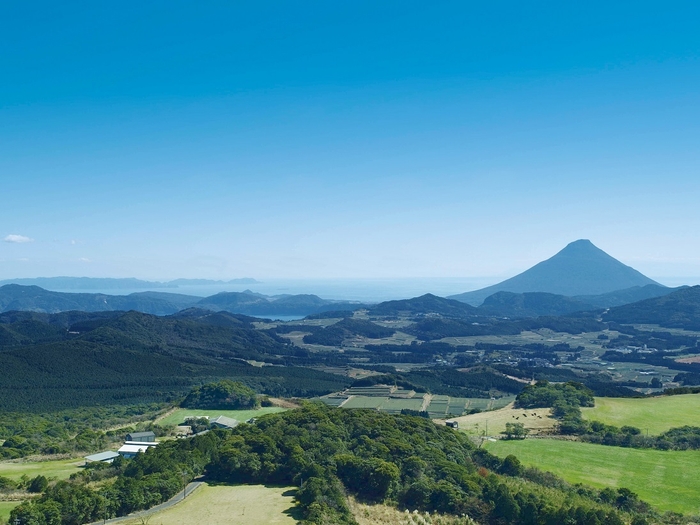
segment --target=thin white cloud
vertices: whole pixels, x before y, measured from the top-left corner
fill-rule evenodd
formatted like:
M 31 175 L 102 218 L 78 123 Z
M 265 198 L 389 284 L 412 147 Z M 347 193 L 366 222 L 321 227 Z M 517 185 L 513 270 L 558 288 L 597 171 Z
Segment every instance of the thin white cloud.
M 83 257 L 82 257 L 78 259 L 78 261 L 87 263 L 91 263 L 92 261 L 91 259 Z
M 33 241 L 35 240 L 26 236 L 14 234 L 8 234 L 3 240 L 8 243 L 14 243 L 18 244 L 35 242 Z

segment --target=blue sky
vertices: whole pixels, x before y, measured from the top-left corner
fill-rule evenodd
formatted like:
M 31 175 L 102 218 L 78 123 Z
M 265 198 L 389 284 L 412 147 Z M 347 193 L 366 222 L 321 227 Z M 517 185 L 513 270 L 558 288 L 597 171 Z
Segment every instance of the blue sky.
M 510 276 L 555 253 L 570 241 L 585 237 L 620 260 L 667 282 L 700 275 L 699 215 L 700 177 L 700 8 L 693 2 L 634 3 L 506 2 L 168 2 L 141 3 L 39 2 L 3 5 L 0 15 L 0 240 L 0 278 L 76 275 L 164 279 L 182 277 L 324 278 Z

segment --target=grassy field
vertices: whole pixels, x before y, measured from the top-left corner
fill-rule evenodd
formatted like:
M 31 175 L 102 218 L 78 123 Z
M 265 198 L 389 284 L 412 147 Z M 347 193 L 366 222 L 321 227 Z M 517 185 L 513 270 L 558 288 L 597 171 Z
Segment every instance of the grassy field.
M 644 433 L 648 428 L 649 434 L 659 434 L 673 427 L 678 427 L 686 425 L 700 426 L 700 395 L 695 394 L 668 396 L 640 399 L 622 398 L 595 398 L 596 406 L 592 408 L 582 408 L 584 418 L 591 420 L 598 420 L 607 424 L 618 426 L 628 425 L 640 428 Z
M 188 409 L 179 409 L 157 422 L 162 425 L 177 425 L 183 423 L 186 417 L 197 417 L 208 416 L 211 418 L 222 415 L 244 422 L 249 419 L 255 417 L 259 417 L 266 414 L 280 412 L 287 409 L 277 407 L 264 407 L 257 410 L 210 410 Z
M 190 525 L 194 524 L 223 525 L 238 523 L 249 525 L 293 525 L 301 518 L 296 513 L 293 496 L 296 489 L 292 488 L 267 487 L 262 485 L 216 486 L 204 485 L 185 500 L 168 509 L 149 516 L 148 523 L 152 525 Z M 123 525 L 141 525 L 141 519 L 123 521 Z
M 78 471 L 85 461 L 82 458 L 74 459 L 52 461 L 32 462 L 0 462 L 0 476 L 8 477 L 15 480 L 26 474 L 30 478 L 40 475 L 50 478 L 66 479 L 73 473 Z
M 526 465 L 536 466 L 542 470 L 553 472 L 571 483 L 582 483 L 597 487 L 626 487 L 638 494 L 640 498 L 663 511 L 674 511 L 689 514 L 700 514 L 700 478 L 697 474 L 700 470 L 700 451 L 662 451 L 646 449 L 631 449 L 560 440 L 540 439 L 528 439 L 521 441 L 506 441 L 488 442 L 484 445 L 490 452 L 502 457 L 513 453 Z
M 551 409 L 515 409 L 510 406 L 502 409 L 458 417 L 449 419 L 458 421 L 460 430 L 465 431 L 472 434 L 481 435 L 485 433 L 491 436 L 496 436 L 505 430 L 506 423 L 521 423 L 533 433 L 553 428 L 555 420 L 549 417 L 551 413 Z
M 4 523 L 9 517 L 10 513 L 13 508 L 22 502 L 16 501 L 7 502 L 3 501 L 0 501 L 0 523 Z

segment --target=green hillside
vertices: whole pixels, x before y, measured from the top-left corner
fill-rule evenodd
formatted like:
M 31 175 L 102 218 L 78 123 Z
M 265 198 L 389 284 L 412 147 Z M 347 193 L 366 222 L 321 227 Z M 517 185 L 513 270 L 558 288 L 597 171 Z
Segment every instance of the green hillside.
M 554 473 L 571 483 L 582 483 L 598 487 L 626 487 L 639 495 L 641 499 L 660 509 L 690 514 L 700 514 L 700 477 L 696 476 L 700 468 L 700 454 L 696 451 L 665 451 L 622 448 L 559 440 L 541 439 L 528 439 L 520 441 L 505 441 L 489 442 L 485 444 L 488 451 L 501 457 L 514 453 L 523 464 Z
M 700 395 L 694 394 L 633 399 L 629 398 L 595 398 L 595 407 L 589 408 L 582 408 L 582 413 L 585 419 L 601 421 L 606 424 L 621 427 L 626 425 L 636 427 L 652 435 L 659 434 L 673 427 L 690 426 L 700 426 Z
M 246 359 L 281 364 L 295 349 L 255 329 L 246 317 L 230 314 L 191 310 L 175 316 L 160 317 L 134 312 L 106 315 L 102 314 L 1 314 L 0 319 L 3 335 L 0 340 L 0 406 L 7 411 L 42 411 L 84 406 L 172 401 L 183 395 L 192 385 L 204 383 L 216 378 L 226 378 L 241 381 L 258 392 L 284 396 L 314 396 L 340 390 L 350 383 L 343 377 L 298 367 L 257 367 L 249 365 Z

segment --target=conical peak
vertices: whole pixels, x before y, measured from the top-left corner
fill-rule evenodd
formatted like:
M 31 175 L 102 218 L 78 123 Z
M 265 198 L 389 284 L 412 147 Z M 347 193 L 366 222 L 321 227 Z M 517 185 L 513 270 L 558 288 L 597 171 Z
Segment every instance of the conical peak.
M 634 287 L 657 283 L 614 258 L 596 246 L 587 239 L 582 239 L 572 242 L 554 256 L 507 280 L 487 288 L 450 297 L 477 305 L 490 295 L 499 291 L 505 291 L 514 293 L 541 292 L 568 296 L 589 295 L 598 295 Z
M 552 260 L 562 256 L 571 256 L 579 258 L 584 257 L 603 257 L 607 258 L 611 256 L 596 246 L 588 239 L 581 239 L 570 243 L 564 248 L 552 257 Z

